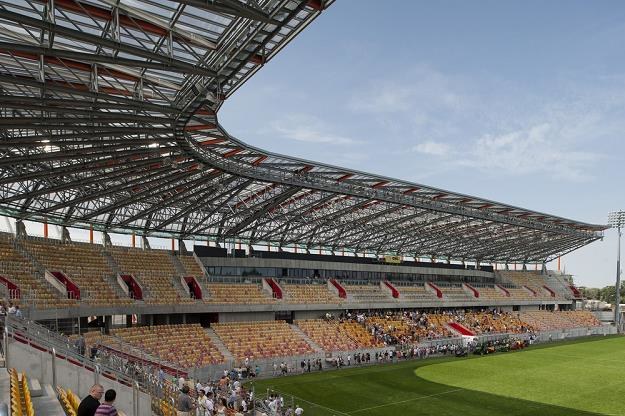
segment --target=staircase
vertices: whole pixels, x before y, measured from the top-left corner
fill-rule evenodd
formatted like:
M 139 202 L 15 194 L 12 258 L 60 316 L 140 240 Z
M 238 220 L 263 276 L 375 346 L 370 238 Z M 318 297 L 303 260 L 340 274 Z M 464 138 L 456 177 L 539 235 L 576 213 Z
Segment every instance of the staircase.
M 573 297 L 573 293 L 569 286 L 571 285 L 563 280 L 561 277 L 554 274 L 548 274 L 544 276 L 547 286 L 555 291 L 559 294 L 566 299 L 570 299 Z
M 102 256 L 104 257 L 107 262 L 108 265 L 111 269 L 115 275 L 121 274 L 121 270 L 116 262 L 110 253 L 108 252 L 103 248 L 101 251 Z
M 222 341 L 214 331 L 213 329 L 209 328 L 204 328 L 206 333 L 213 343 L 224 357 L 225 361 L 235 362 L 235 359 L 231 352 L 230 352 Z
M 45 272 L 45 268 L 21 243 L 18 239 L 14 240 L 14 246 L 15 250 L 19 253 L 31 263 L 35 269 L 42 277 Z
M 12 239 L 15 250 L 27 260 L 28 260 L 34 269 L 32 273 L 33 277 L 38 280 L 40 284 L 44 285 L 50 292 L 54 294 L 58 294 L 59 292 L 56 288 L 45 279 L 45 268 L 21 243 L 18 239 Z M 27 297 L 27 293 L 22 292 L 21 294 L 22 298 Z
M 106 261 L 109 268 L 113 271 L 112 275 L 103 276 L 103 278 L 108 285 L 114 290 L 116 295 L 121 299 L 127 298 L 128 296 L 120 286 L 117 280 L 117 275 L 121 273 L 119 267 L 111 255 L 106 251 L 102 248 L 101 254 Z
M 190 294 L 185 289 L 182 285 L 181 279 L 180 276 L 172 276 L 171 281 L 172 284 L 174 288 L 177 292 L 180 297 L 185 299 L 189 299 L 190 298 Z
M 26 372 L 29 388 L 31 392 L 31 399 L 34 411 L 36 415 L 57 416 L 65 416 L 59 401 L 57 398 L 53 388 L 50 384 L 41 385 L 37 379 L 32 378 L 30 373 Z M 0 396 L 0 400 L 6 403 L 10 403 L 10 381 L 8 373 L 5 369 L 0 370 L 0 389 L 2 393 Z M 35 390 L 35 385 L 39 386 L 39 390 Z M 11 414 L 17 414 L 17 411 Z
M 289 324 L 289 325 L 293 330 L 295 332 L 303 338 L 310 346 L 316 353 L 322 353 L 324 352 L 322 348 L 304 333 L 297 325 L 293 324 Z
M 183 265 L 177 256 L 171 252 L 168 253 L 168 254 L 173 265 L 174 265 L 175 269 L 179 276 L 179 277 L 183 277 L 188 275 L 188 274 Z

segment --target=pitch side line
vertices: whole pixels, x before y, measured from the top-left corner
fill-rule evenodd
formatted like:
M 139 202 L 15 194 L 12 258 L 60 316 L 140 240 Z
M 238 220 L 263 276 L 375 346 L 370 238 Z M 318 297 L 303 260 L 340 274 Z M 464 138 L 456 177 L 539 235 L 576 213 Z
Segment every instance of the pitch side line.
M 349 416 L 349 413 L 347 413 L 330 408 L 301 398 L 292 394 L 288 393 L 284 393 L 278 390 L 274 389 L 270 387 L 269 389 L 275 392 L 288 396 L 292 397 L 299 401 L 327 410 L 334 413 L 346 416 Z
M 448 394 L 464 390 L 466 390 L 462 388 L 450 390 L 426 396 L 422 396 L 415 398 L 398 401 L 393 402 L 361 409 L 353 411 L 347 413 L 350 415 L 356 413 L 370 410 L 389 406 L 393 406 L 398 404 L 403 403 L 425 399 Z

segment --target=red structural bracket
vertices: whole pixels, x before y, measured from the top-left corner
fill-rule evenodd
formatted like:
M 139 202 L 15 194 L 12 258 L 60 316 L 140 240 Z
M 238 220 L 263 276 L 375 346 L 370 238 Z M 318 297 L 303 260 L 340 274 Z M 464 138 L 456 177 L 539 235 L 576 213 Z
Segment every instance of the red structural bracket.
M 454 322 L 450 322 L 448 325 L 462 335 L 467 336 L 473 336 L 476 334 L 471 331 L 462 325 L 458 323 Z
M 552 289 L 545 285 L 541 286 L 550 293 L 551 297 L 556 297 L 556 294 Z
M 339 297 L 345 299 L 347 296 L 346 291 L 342 285 L 335 279 L 330 279 L 330 283 L 338 290 L 338 293 Z
M 437 287 L 437 286 L 430 282 L 427 282 L 428 286 L 435 290 L 437 298 L 443 298 L 443 294 L 440 288 Z
M 499 289 L 503 291 L 507 297 L 510 297 L 511 295 L 509 291 L 504 287 L 500 285 L 496 285 Z
M 581 298 L 583 297 L 581 292 L 573 285 L 569 285 L 569 287 L 573 294 L 575 298 Z
M 398 298 L 399 296 L 399 291 L 389 282 L 388 281 L 384 281 L 384 283 L 391 291 L 393 299 L 394 298 Z
M 465 286 L 472 292 L 474 297 L 477 298 L 481 297 L 480 296 L 479 291 L 475 288 L 469 284 L 468 283 L 464 283 Z
M 21 298 L 21 294 L 20 290 L 17 285 L 12 282 L 12 281 L 5 277 L 0 275 L 0 283 L 6 286 L 8 290 L 9 294 L 9 298 L 14 299 L 19 299 Z
M 202 290 L 194 276 L 185 276 L 184 279 L 195 299 L 202 299 Z
M 265 278 L 266 282 L 268 283 L 272 290 L 274 298 L 278 299 L 282 299 L 283 297 L 282 289 L 280 287 L 272 278 Z
M 81 299 L 79 287 L 74 283 L 63 273 L 59 271 L 51 271 L 52 275 L 60 282 L 66 287 L 67 293 L 71 299 L 75 299 L 79 300 Z
M 138 300 L 143 300 L 142 290 L 140 286 L 137 282 L 132 275 L 126 274 L 122 274 L 124 275 L 120 275 L 121 279 L 127 284 L 132 298 Z
M 523 288 L 524 288 L 533 294 L 533 296 L 537 296 L 537 295 L 536 291 L 535 291 L 527 286 L 523 286 Z

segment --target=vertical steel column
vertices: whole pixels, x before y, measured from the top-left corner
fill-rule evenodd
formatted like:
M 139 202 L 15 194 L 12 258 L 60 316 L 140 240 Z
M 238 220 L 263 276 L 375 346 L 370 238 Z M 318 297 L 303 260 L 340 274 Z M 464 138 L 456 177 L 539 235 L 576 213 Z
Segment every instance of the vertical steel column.
M 618 233 L 618 241 L 617 248 L 618 246 L 617 261 L 617 271 L 615 293 L 615 325 L 618 332 L 621 332 L 620 306 L 620 285 L 621 287 L 620 279 L 621 271 L 620 271 L 621 239 L 622 232 L 620 222 L 617 229 Z

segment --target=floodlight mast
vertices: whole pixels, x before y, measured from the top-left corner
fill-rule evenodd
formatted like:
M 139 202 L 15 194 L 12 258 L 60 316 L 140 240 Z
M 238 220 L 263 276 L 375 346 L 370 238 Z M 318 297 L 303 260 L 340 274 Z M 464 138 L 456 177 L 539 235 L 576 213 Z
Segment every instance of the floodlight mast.
M 618 332 L 621 332 L 620 323 L 620 277 L 621 273 L 620 266 L 620 257 L 621 251 L 620 247 L 622 234 L 621 229 L 625 224 L 625 211 L 621 210 L 619 211 L 611 212 L 608 216 L 608 225 L 612 228 L 616 228 L 618 232 L 617 274 L 616 277 L 614 319 L 615 325 Z

